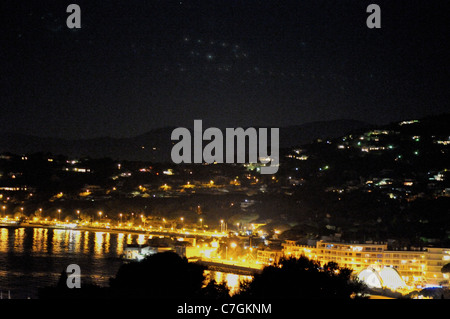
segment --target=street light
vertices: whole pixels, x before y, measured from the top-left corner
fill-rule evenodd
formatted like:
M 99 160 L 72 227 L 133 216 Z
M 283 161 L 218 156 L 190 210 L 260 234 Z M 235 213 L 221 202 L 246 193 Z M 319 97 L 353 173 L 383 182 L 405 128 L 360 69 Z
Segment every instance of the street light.
M 61 220 L 61 209 L 58 209 L 57 213 L 58 211 L 58 219 Z
M 199 220 L 201 224 L 201 228 L 203 228 L 203 220 L 201 217 Z
M 98 214 L 101 222 L 102 215 L 102 211 L 99 211 Z
M 2 206 L 3 212 L 3 217 L 5 217 L 6 206 Z
M 120 218 L 120 222 L 122 225 L 122 218 L 123 214 L 121 213 L 119 214 Z

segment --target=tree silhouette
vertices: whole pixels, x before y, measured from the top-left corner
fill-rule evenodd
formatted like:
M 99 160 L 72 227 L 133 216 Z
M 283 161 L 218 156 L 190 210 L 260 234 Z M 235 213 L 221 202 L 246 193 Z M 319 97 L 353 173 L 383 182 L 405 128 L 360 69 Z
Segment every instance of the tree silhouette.
M 115 278 L 111 278 L 110 283 L 110 292 L 112 297 L 137 298 L 197 298 L 220 299 L 229 297 L 229 289 L 225 283 L 218 284 L 215 280 L 210 280 L 206 286 L 204 286 L 205 277 L 204 274 L 205 267 L 198 264 L 188 262 L 186 258 L 183 258 L 173 252 L 165 252 L 152 255 L 147 257 L 141 261 L 122 265 L 119 270 Z
M 348 299 L 355 296 L 364 291 L 364 286 L 356 278 L 352 278 L 352 270 L 339 267 L 335 262 L 330 262 L 322 266 L 316 261 L 311 260 L 304 256 L 298 258 L 282 258 L 277 265 L 265 267 L 261 273 L 255 275 L 253 281 L 245 283 L 241 286 L 241 290 L 237 296 L 240 297 L 286 299 L 294 298 L 321 299 Z
M 450 273 L 450 263 L 445 264 L 441 269 L 441 272 L 444 273 Z
M 209 299 L 222 299 L 220 300 L 226 299 L 230 297 L 229 293 L 230 293 L 229 289 L 226 283 L 224 282 L 218 283 L 214 280 L 210 280 L 207 285 L 203 288 L 202 289 L 201 293 L 201 297 Z
M 197 296 L 200 294 L 204 278 L 203 274 L 204 270 L 202 266 L 188 262 L 187 260 L 172 252 L 165 252 L 152 255 L 139 262 L 134 262 L 122 265 L 119 269 L 115 277 L 110 279 L 110 286 L 112 295 L 119 297 L 130 298 L 180 298 Z

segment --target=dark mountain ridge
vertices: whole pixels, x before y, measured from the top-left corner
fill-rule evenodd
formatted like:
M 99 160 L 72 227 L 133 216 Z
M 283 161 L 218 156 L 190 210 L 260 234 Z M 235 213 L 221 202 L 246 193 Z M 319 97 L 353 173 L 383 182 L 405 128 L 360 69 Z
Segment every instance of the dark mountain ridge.
M 107 157 L 117 160 L 128 160 L 162 162 L 170 160 L 170 152 L 174 142 L 171 141 L 171 134 L 175 127 L 166 127 L 152 130 L 146 133 L 131 138 L 119 138 L 103 137 L 87 139 L 76 139 L 72 140 L 59 138 L 45 137 L 6 132 L 0 133 L 0 152 L 8 152 L 16 154 L 21 154 L 41 152 L 66 155 L 72 157 L 81 157 L 102 158 Z M 285 127 L 280 128 L 280 148 L 287 148 L 309 143 L 318 138 L 335 138 L 343 135 L 353 130 L 371 127 L 368 123 L 352 120 L 336 120 L 332 121 L 320 121 Z

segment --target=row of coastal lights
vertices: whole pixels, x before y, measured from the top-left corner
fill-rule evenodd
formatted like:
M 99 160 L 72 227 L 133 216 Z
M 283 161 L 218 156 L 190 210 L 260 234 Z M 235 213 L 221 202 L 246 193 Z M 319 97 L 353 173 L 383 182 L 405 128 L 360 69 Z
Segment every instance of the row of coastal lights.
M 220 221 L 220 230 L 222 233 L 227 231 L 227 224 L 222 218 Z M 54 219 L 54 221 L 61 220 L 61 215 L 62 211 L 61 209 L 57 209 L 58 217 L 58 219 Z M 5 214 L 7 208 L 4 204 L 2 207 L 3 213 L 4 218 L 8 218 Z M 123 213 L 119 213 L 120 220 L 120 224 L 124 223 L 123 222 Z M 102 211 L 98 211 L 98 215 L 100 220 L 102 219 L 103 213 Z M 203 230 L 203 218 L 199 218 L 200 226 Z M 144 228 L 145 226 L 145 221 L 143 213 L 139 216 L 143 219 L 144 223 Z M 76 213 L 79 218 L 81 211 L 80 210 L 76 210 Z M 181 224 L 182 223 L 184 223 L 184 217 L 180 217 Z M 44 209 L 40 208 L 39 209 L 40 216 L 42 214 L 43 210 Z M 24 207 L 20 207 L 21 213 L 25 212 L 24 211 Z M 40 218 L 35 216 L 34 220 L 36 221 L 40 220 Z M 164 218 L 163 219 L 164 225 L 168 221 Z M 241 223 L 237 223 L 237 227 L 239 228 L 240 224 Z M 43 220 L 48 221 L 48 217 Z M 134 213 L 131 214 L 134 215 Z M 159 227 L 162 228 L 162 226 Z M 68 221 L 67 219 L 66 222 Z
M 2 207 L 3 212 L 3 216 L 6 217 L 5 215 L 6 209 L 7 208 L 4 204 Z M 58 208 L 57 212 L 58 214 L 58 218 L 61 219 L 61 214 L 62 210 Z M 103 214 L 103 213 L 104 212 L 100 211 L 99 210 L 98 215 L 101 221 Z M 119 213 L 120 220 L 121 224 L 123 220 L 123 213 Z M 203 220 L 201 217 L 199 220 L 201 227 L 202 229 L 203 227 Z M 221 225 L 221 229 L 225 224 L 223 218 L 222 220 L 220 220 Z M 76 210 L 77 217 L 78 216 L 80 216 L 80 210 Z M 24 211 L 24 207 L 20 207 L 21 213 L 25 212 Z M 184 217 L 180 217 L 180 220 L 183 224 L 184 220 Z M 42 214 L 43 210 L 42 208 L 39 208 L 39 213 Z M 165 218 L 163 218 L 163 222 L 165 223 L 167 222 Z M 144 218 L 144 216 L 142 213 L 139 217 Z M 49 220 L 46 217 L 45 221 Z M 144 223 L 145 223 L 145 219 L 144 219 Z M 134 213 L 131 214 L 134 215 Z

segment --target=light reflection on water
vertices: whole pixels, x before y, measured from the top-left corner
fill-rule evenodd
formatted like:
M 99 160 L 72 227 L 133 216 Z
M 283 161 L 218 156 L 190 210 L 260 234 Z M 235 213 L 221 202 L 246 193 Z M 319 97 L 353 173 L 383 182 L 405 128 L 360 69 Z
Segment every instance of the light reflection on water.
M 140 234 L 131 234 L 95 231 L 36 228 L 0 228 L 0 291 L 5 293 L 10 289 L 12 298 L 37 298 L 38 288 L 55 285 L 63 271 L 71 264 L 78 264 L 81 269 L 82 284 L 90 282 L 103 286 L 108 286 L 110 277 L 114 277 L 122 263 L 120 257 L 127 244 L 137 243 L 144 244 L 147 236 Z M 232 294 L 238 290 L 240 279 L 251 279 L 251 276 L 242 276 L 218 272 L 205 271 L 206 279 L 214 279 L 219 283 L 225 280 Z
M 109 278 L 114 276 L 122 263 L 120 257 L 126 244 L 143 239 L 139 235 L 118 233 L 81 231 L 82 230 L 70 230 L 39 228 L 0 228 L 0 291 L 6 292 L 10 289 L 12 298 L 37 298 L 38 288 L 56 284 L 62 271 L 66 269 L 69 264 L 78 264 L 81 269 L 82 282 L 91 282 L 104 286 L 108 285 Z
M 206 279 L 206 283 L 207 282 L 214 279 L 216 283 L 220 283 L 224 281 L 227 285 L 230 291 L 231 296 L 232 295 L 238 292 L 240 287 L 241 282 L 245 280 L 250 281 L 252 280 L 252 276 L 239 275 L 235 274 L 227 273 L 216 271 L 207 271 L 209 270 L 205 271 Z

